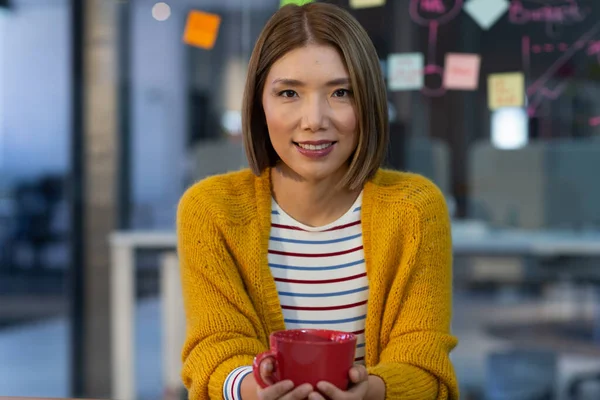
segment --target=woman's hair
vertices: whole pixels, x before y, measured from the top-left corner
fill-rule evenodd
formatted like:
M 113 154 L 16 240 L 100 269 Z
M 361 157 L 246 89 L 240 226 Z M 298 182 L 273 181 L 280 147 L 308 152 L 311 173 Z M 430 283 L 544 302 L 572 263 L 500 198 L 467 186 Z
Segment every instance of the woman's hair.
M 281 8 L 272 16 L 260 34 L 250 58 L 243 102 L 242 125 L 244 145 L 251 170 L 258 176 L 266 168 L 274 166 L 279 159 L 270 141 L 264 111 L 262 105 L 262 96 L 266 78 L 272 65 L 289 51 L 311 44 L 328 45 L 333 47 L 338 51 L 348 70 L 354 95 L 358 124 L 358 142 L 357 149 L 351 157 L 349 170 L 339 185 L 352 189 L 360 188 L 367 180 L 373 176 L 382 163 L 387 150 L 389 133 L 386 90 L 377 53 L 367 33 L 359 23 L 345 10 L 333 5 L 322 3 L 311 3 L 302 6 L 288 5 Z

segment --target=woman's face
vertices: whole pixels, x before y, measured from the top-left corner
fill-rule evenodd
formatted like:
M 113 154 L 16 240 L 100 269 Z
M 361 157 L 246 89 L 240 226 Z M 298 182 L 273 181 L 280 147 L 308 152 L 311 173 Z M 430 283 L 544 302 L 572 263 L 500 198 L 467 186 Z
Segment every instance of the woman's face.
M 343 61 L 334 47 L 311 44 L 289 52 L 273 64 L 267 76 L 262 96 L 262 101 L 271 143 L 286 168 L 301 179 L 308 181 L 317 181 L 333 177 L 340 179 L 347 171 L 349 158 L 356 149 L 358 140 L 356 110 L 348 73 Z

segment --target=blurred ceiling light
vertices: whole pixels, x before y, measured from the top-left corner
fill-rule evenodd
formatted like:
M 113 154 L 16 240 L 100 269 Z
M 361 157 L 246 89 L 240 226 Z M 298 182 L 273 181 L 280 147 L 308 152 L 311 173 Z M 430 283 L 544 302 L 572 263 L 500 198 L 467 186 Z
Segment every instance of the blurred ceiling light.
M 167 3 L 163 2 L 159 2 L 154 5 L 152 9 L 152 17 L 158 21 L 164 21 L 168 19 L 170 17 L 171 13 L 171 8 Z
M 229 110 L 224 112 L 221 118 L 221 124 L 223 128 L 228 134 L 232 136 L 236 136 L 241 135 L 242 129 L 242 121 L 241 114 L 239 111 Z
M 493 146 L 500 149 L 510 150 L 520 148 L 526 146 L 528 142 L 528 116 L 525 107 L 507 107 L 495 110 L 492 114 L 491 129 L 491 141 Z

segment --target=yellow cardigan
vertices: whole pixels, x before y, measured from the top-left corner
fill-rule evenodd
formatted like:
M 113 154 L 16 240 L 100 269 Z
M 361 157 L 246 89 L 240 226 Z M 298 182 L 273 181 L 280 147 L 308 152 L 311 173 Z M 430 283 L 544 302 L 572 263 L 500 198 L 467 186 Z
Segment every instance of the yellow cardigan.
M 380 170 L 364 187 L 362 209 L 363 242 L 369 286 L 368 312 L 366 320 L 366 365 L 370 374 L 380 376 L 386 384 L 386 400 L 459 399 L 458 386 L 449 355 L 458 342 L 450 333 L 451 309 L 452 252 L 449 217 L 443 196 L 437 187 L 424 177 L 408 173 Z M 229 373 L 238 366 L 251 365 L 255 355 L 268 349 L 270 333 L 285 327 L 274 280 L 266 261 L 271 219 L 270 170 L 256 178 L 248 169 L 205 179 L 189 188 L 180 201 L 177 220 L 178 243 L 187 326 L 186 340 L 182 353 L 184 363 L 182 377 L 191 400 L 222 399 L 224 381 Z

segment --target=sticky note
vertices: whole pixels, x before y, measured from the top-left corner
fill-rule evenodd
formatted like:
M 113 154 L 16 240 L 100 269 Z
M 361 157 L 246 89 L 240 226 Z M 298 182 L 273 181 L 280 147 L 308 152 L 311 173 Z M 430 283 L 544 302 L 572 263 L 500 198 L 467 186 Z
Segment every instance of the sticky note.
M 213 49 L 218 33 L 221 21 L 221 17 L 219 15 L 193 10 L 188 15 L 188 16 L 183 39 L 185 43 L 205 49 Z
M 488 76 L 488 104 L 491 111 L 502 107 L 520 107 L 524 105 L 525 90 L 524 86 L 525 82 L 523 72 L 512 72 L 510 73 L 504 73 L 492 74 Z
M 350 7 L 355 9 L 366 8 L 383 6 L 386 4 L 386 0 L 350 0 Z
M 469 90 L 476 90 L 478 86 L 481 57 L 477 54 L 455 53 L 447 53 L 445 60 L 443 82 L 443 86 L 448 89 Z
M 314 0 L 281 0 L 280 3 L 280 7 L 282 7 L 289 4 L 293 4 L 301 6 L 302 5 L 314 2 Z
M 469 0 L 463 7 L 464 10 L 482 29 L 487 30 L 491 28 L 506 12 L 509 8 L 510 4 L 508 0 Z
M 422 88 L 424 83 L 424 76 L 423 72 L 424 66 L 424 57 L 422 53 L 398 53 L 389 55 L 387 64 L 388 76 L 388 86 L 391 91 L 410 90 L 418 90 Z

